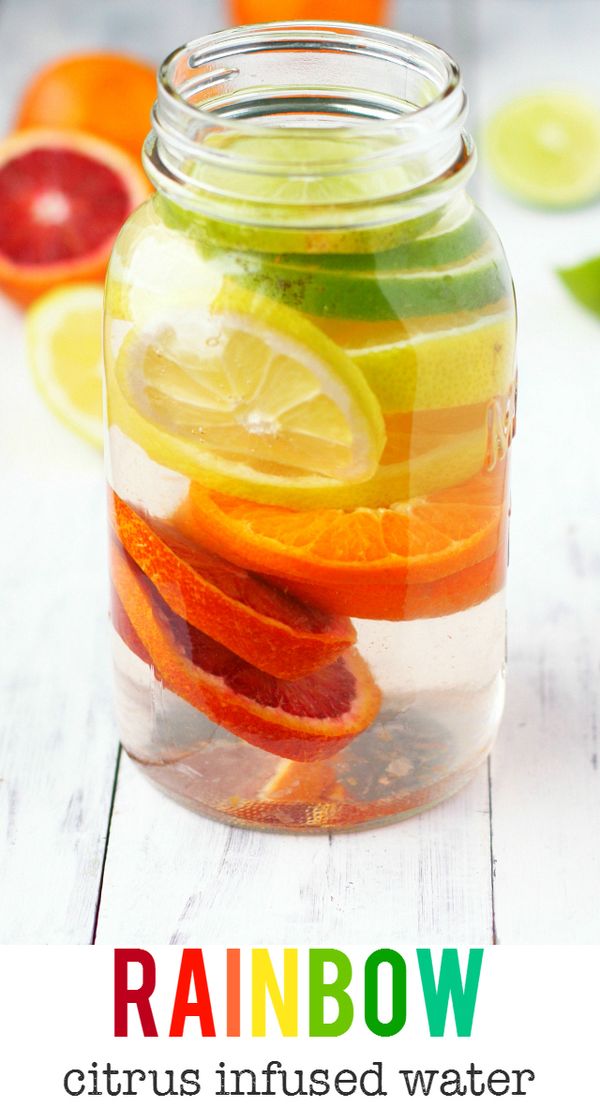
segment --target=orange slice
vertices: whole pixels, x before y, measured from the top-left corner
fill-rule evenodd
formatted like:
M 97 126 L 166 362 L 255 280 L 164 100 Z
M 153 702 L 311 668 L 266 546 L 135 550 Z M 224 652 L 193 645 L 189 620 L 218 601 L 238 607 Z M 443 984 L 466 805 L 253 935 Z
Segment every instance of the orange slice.
M 318 595 L 326 610 L 368 618 L 406 619 L 407 590 L 416 586 L 429 587 L 494 557 L 499 546 L 505 510 L 504 497 L 506 464 L 501 462 L 491 473 L 481 474 L 459 486 L 380 509 L 299 511 L 241 500 L 194 485 L 178 516 L 181 527 L 208 546 L 248 569 L 256 569 L 285 581 L 292 591 L 306 599 Z

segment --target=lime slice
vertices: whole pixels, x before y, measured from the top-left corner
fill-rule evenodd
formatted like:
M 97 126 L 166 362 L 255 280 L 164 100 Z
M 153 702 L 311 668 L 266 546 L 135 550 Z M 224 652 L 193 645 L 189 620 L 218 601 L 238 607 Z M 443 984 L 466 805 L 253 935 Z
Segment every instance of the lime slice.
M 506 393 L 513 379 L 515 354 L 515 314 L 502 302 L 499 310 L 495 306 L 483 314 L 421 318 L 411 326 L 410 321 L 376 324 L 320 319 L 319 324 L 334 341 L 339 344 L 361 369 L 385 412 L 401 412 L 449 408 L 486 402 L 494 396 Z
M 510 191 L 525 201 L 549 207 L 565 207 L 583 204 L 600 194 L 600 107 L 581 95 L 557 90 L 537 93 L 514 100 L 499 111 L 489 124 L 484 137 L 484 146 L 490 165 L 501 183 Z
M 262 135 L 235 134 L 228 136 L 216 133 L 207 140 L 208 154 L 213 153 L 213 160 L 203 159 L 193 164 L 193 174 L 200 188 L 245 201 L 266 202 L 270 205 L 303 208 L 356 203 L 366 200 L 373 201 L 403 192 L 417 185 L 421 178 L 420 167 L 397 156 L 397 139 L 393 136 L 333 136 L 324 128 L 310 132 L 275 129 Z
M 344 266 L 321 265 L 321 258 L 312 258 L 301 262 L 283 257 L 254 266 L 250 262 L 242 279 L 245 285 L 313 316 L 375 321 L 479 309 L 499 300 L 511 286 L 504 257 L 498 250 L 488 245 L 469 257 L 436 267 L 406 268 L 401 264 L 394 268 L 394 258 L 376 254 L 362 259 L 362 267 L 357 270 Z
M 600 257 L 587 260 L 574 267 L 559 269 L 558 273 L 564 283 L 576 300 L 589 310 L 600 316 Z
M 171 468 L 196 477 L 201 470 L 210 483 L 240 479 L 285 485 L 325 478 L 341 481 L 365 481 L 374 473 L 386 439 L 380 407 L 356 365 L 316 327 L 291 310 L 225 280 L 209 311 L 187 312 L 173 319 L 173 324 L 131 331 L 122 344 L 114 374 L 129 413 L 121 427 L 155 458 Z
M 441 219 L 436 227 L 386 250 L 381 250 L 372 255 L 358 254 L 321 254 L 318 258 L 305 254 L 285 254 L 277 259 L 278 263 L 297 269 L 340 271 L 351 274 L 368 271 L 375 275 L 442 266 L 463 261 L 490 243 L 490 225 L 480 211 L 476 210 L 470 212 L 459 221 L 447 226 Z
M 28 355 L 35 385 L 45 404 L 70 428 L 95 445 L 101 447 L 103 439 L 102 412 L 102 318 L 103 286 L 98 284 L 80 284 L 54 290 L 40 297 L 29 310 L 26 317 L 26 332 Z

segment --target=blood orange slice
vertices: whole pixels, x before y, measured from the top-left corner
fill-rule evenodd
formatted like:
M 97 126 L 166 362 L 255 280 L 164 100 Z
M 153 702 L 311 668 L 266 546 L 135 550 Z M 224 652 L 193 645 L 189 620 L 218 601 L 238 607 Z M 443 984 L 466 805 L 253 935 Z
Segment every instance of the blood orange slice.
M 131 156 L 109 143 L 81 132 L 34 129 L 14 134 L 0 143 L 0 288 L 17 301 L 25 305 L 57 283 L 102 279 L 116 234 L 127 217 L 149 195 L 150 187 L 141 169 Z
M 261 670 L 283 679 L 293 679 L 319 668 L 328 663 L 353 644 L 357 635 L 348 619 L 327 614 L 305 604 L 257 576 L 182 538 L 174 528 L 148 523 L 113 492 L 109 502 L 111 521 L 124 547 L 175 613 Z
M 152 665 L 152 660 L 132 625 L 114 586 L 111 589 L 111 617 L 113 626 L 122 640 L 129 648 L 135 654 L 148 665 Z
M 452 611 L 460 605 L 460 574 L 494 557 L 499 546 L 504 518 L 505 464 L 498 465 L 492 473 L 481 474 L 464 484 L 380 509 L 300 511 L 245 501 L 192 484 L 188 501 L 180 511 L 180 525 L 208 546 L 248 569 L 261 569 L 263 573 L 285 580 L 292 592 L 333 612 L 365 618 L 406 619 L 408 589 L 420 588 L 425 602 L 433 585 L 453 576 L 459 587 L 453 591 Z M 444 585 L 433 590 L 444 594 Z
M 365 662 L 353 647 L 330 664 L 307 676 L 291 681 L 283 681 L 259 670 L 181 619 L 168 608 L 157 591 L 118 544 L 113 541 L 111 556 L 113 582 L 127 616 L 138 638 L 151 657 L 156 672 L 166 687 L 187 701 L 215 722 L 251 744 L 286 758 L 299 761 L 314 761 L 332 756 L 370 725 L 379 710 L 380 693 Z

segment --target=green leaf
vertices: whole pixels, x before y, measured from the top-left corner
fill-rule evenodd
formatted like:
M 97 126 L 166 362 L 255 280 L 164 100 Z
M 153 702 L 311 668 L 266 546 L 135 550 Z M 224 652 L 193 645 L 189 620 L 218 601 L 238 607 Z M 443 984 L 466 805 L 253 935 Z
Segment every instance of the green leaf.
M 600 317 L 600 256 L 588 260 L 576 266 L 557 270 L 559 276 L 567 288 L 578 302 Z

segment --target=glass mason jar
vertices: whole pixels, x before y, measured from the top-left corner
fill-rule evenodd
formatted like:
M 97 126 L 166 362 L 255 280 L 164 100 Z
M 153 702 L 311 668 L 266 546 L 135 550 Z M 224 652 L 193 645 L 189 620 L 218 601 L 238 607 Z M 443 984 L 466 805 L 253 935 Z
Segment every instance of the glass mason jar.
M 298 831 L 340 829 L 395 820 L 426 808 L 461 788 L 486 756 L 495 737 L 503 708 L 508 500 L 507 470 L 515 403 L 515 310 L 510 276 L 498 237 L 464 190 L 474 167 L 473 147 L 464 127 L 466 104 L 458 68 L 442 50 L 407 35 L 357 25 L 305 23 L 238 28 L 201 39 L 173 53 L 164 63 L 144 164 L 157 192 L 123 227 L 111 260 L 106 299 L 106 391 L 114 640 L 119 723 L 124 747 L 158 785 L 199 811 L 239 825 Z

